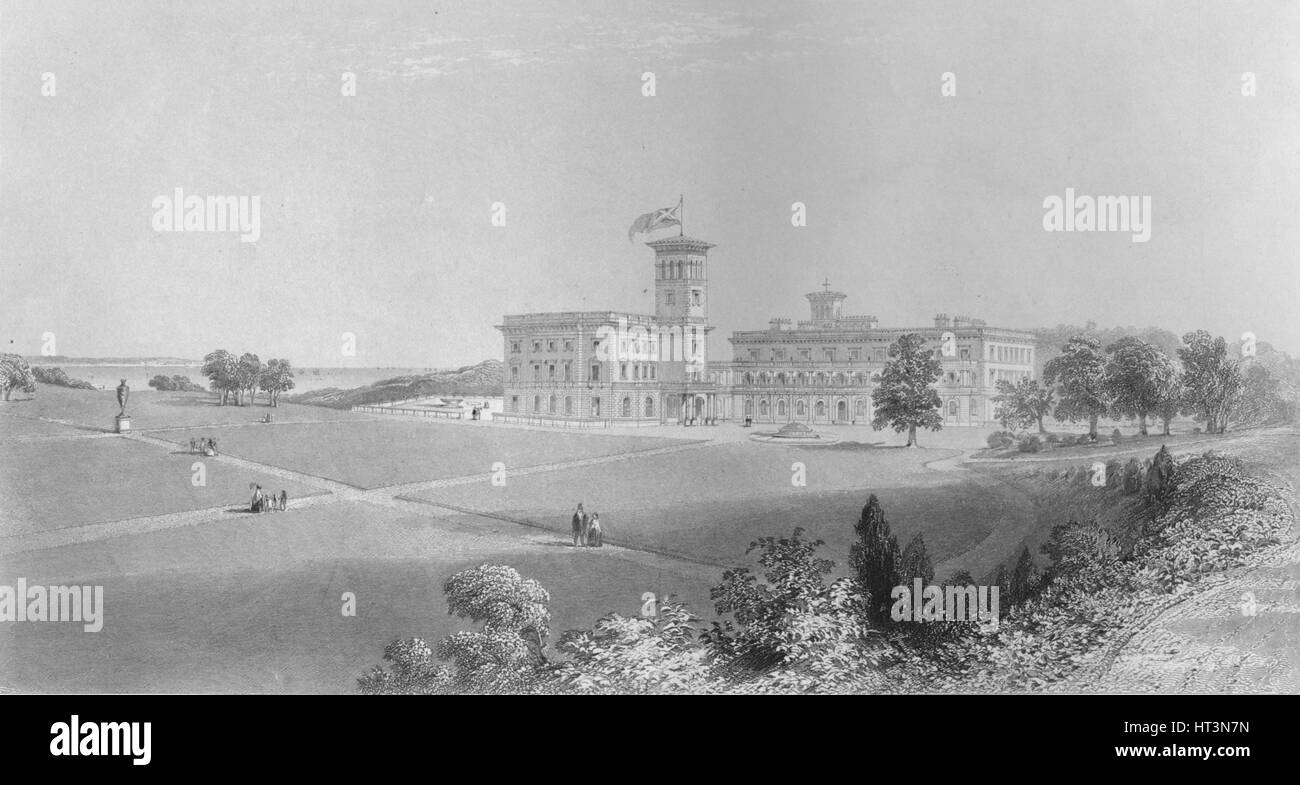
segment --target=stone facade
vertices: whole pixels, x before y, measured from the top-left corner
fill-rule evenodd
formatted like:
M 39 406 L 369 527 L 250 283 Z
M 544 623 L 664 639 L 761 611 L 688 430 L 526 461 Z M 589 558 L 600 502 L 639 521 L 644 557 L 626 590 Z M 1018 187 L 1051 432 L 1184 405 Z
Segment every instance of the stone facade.
M 865 423 L 872 419 L 871 392 L 886 361 L 888 346 L 904 333 L 920 334 L 940 361 L 944 373 L 937 385 L 946 426 L 993 424 L 995 384 L 999 379 L 1016 380 L 1035 375 L 1036 352 L 1032 334 L 987 326 L 982 320 L 938 314 L 932 327 L 881 328 L 873 316 L 845 316 L 841 309 L 847 295 L 829 289 L 808 294 L 812 317 L 792 326 L 789 319 L 772 319 L 767 330 L 734 332 L 730 339 L 733 355 L 730 361 L 709 360 L 708 242 L 680 235 L 646 243 L 655 251 L 655 315 L 605 311 L 577 311 L 507 315 L 499 326 L 504 340 L 504 411 L 493 419 L 561 425 L 707 424 L 751 418 L 756 422 Z

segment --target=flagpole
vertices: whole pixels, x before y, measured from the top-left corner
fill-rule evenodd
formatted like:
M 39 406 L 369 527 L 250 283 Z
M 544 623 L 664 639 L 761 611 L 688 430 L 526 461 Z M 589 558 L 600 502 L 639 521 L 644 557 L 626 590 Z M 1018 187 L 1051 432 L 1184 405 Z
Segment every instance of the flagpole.
M 679 237 L 684 236 L 684 194 L 679 194 Z

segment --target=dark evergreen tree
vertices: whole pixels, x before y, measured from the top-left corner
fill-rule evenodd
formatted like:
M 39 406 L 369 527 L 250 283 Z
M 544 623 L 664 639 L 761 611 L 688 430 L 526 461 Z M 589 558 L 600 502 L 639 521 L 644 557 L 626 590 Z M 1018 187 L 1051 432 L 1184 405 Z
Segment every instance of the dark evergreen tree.
M 890 622 L 891 592 L 894 587 L 900 585 L 898 569 L 899 551 L 897 540 L 892 533 L 876 495 L 871 494 L 854 529 L 859 540 L 850 547 L 850 563 L 860 587 L 868 600 L 868 618 L 874 624 L 882 626 Z
M 901 582 L 910 585 L 913 580 L 919 576 L 926 587 L 933 582 L 934 572 L 922 535 L 918 532 L 909 542 L 903 550 L 899 564 L 898 574 Z

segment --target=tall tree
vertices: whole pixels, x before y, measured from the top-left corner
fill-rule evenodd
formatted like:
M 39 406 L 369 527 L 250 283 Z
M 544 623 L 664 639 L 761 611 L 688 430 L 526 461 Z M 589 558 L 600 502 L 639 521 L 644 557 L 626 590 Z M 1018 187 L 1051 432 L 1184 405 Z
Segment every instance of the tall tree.
M 1221 433 L 1225 431 L 1229 414 L 1238 401 L 1244 383 L 1237 363 L 1228 357 L 1227 344 L 1222 337 L 1215 338 L 1206 331 L 1198 330 L 1183 336 L 1184 346 L 1178 350 L 1183 367 L 1184 403 L 1185 411 L 1205 421 L 1207 433 Z
M 880 382 L 872 393 L 872 401 L 876 412 L 872 422 L 873 429 L 880 430 L 889 425 L 897 432 L 908 431 L 907 447 L 917 446 L 916 433 L 918 426 L 937 431 L 942 428 L 941 401 L 933 385 L 941 375 L 941 364 L 925 346 L 925 341 L 920 335 L 908 333 L 901 336 L 889 347 L 888 353 L 890 358 L 882 372 Z
M 1108 402 L 1105 375 L 1106 359 L 1099 342 L 1094 339 L 1081 335 L 1070 338 L 1062 349 L 1061 354 L 1049 361 L 1044 368 L 1044 381 L 1049 385 L 1057 385 L 1059 399 L 1054 416 L 1059 420 L 1073 422 L 1085 419 L 1089 422 L 1089 435 L 1092 440 L 1097 439 L 1097 424 L 1099 417 L 1108 409 Z
M 858 540 L 850 547 L 850 565 L 861 589 L 867 596 L 869 620 L 879 625 L 888 624 L 892 589 L 899 584 L 898 564 L 900 559 L 897 539 L 892 533 L 876 494 L 871 494 L 855 527 Z
M 243 394 L 248 392 L 250 405 L 255 403 L 255 396 L 262 370 L 262 364 L 257 354 L 245 353 L 239 359 L 236 372 L 237 388 L 237 404 L 243 406 Z
M 1152 411 L 1153 416 L 1157 417 L 1161 420 L 1163 428 L 1163 435 L 1170 436 L 1170 425 L 1172 420 L 1178 413 L 1182 405 L 1184 390 L 1181 373 L 1172 361 L 1167 361 L 1158 371 L 1155 386 L 1155 396 L 1156 404 Z
M 225 406 L 231 393 L 237 390 L 238 381 L 237 377 L 239 362 L 237 358 L 223 348 L 209 353 L 205 357 L 201 372 L 209 379 L 212 390 L 220 394 L 219 405 Z
M 928 586 L 933 583 L 934 575 L 934 569 L 926 548 L 922 534 L 918 531 L 903 550 L 899 561 L 898 576 L 901 583 L 906 584 L 918 577 L 922 579 L 924 585 Z
M 1106 348 L 1110 356 L 1105 367 L 1105 379 L 1107 394 L 1113 414 L 1120 417 L 1137 417 L 1141 435 L 1148 435 L 1147 418 L 1160 403 L 1159 377 L 1170 361 L 1159 347 L 1135 337 L 1126 336 Z
M 258 383 L 261 389 L 268 393 L 269 402 L 272 407 L 277 407 L 279 399 L 281 393 L 294 388 L 294 373 L 290 362 L 286 359 L 273 359 L 269 359 L 262 371 Z
M 992 398 L 997 408 L 995 415 L 1006 429 L 1017 429 L 1036 424 L 1040 434 L 1045 434 L 1044 418 L 1051 410 L 1054 400 L 1054 393 L 1052 389 L 1041 385 L 1034 379 L 1026 378 L 1014 383 L 1007 380 L 999 380 L 996 384 L 997 395 Z

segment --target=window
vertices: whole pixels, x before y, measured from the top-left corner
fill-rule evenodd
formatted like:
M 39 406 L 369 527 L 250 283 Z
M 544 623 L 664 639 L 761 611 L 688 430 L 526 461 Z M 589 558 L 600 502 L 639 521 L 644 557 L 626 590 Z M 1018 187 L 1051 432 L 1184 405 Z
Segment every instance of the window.
M 959 406 L 958 402 L 955 400 L 951 400 L 948 407 L 949 416 L 955 418 L 958 416 Z
M 799 359 L 806 361 L 811 360 L 811 349 L 798 349 L 798 355 Z
M 532 350 L 535 352 L 540 352 L 542 344 L 540 340 L 534 340 L 532 343 Z
M 511 380 L 517 382 L 519 379 L 519 366 L 515 365 L 511 365 Z
M 600 364 L 596 363 L 591 366 L 589 380 L 595 382 L 600 382 Z
M 754 412 L 754 403 L 753 399 L 746 398 L 744 402 L 744 414 L 748 417 L 752 417 Z
M 519 408 L 519 400 L 518 396 L 511 396 L 511 412 L 518 412 Z
M 806 416 L 807 410 L 806 402 L 801 399 L 796 402 L 795 409 L 796 415 L 801 417 Z
M 655 408 L 654 399 L 651 397 L 646 397 L 644 403 L 644 415 L 647 417 L 653 417 Z
M 861 360 L 861 354 L 860 350 L 856 349 L 850 349 L 849 352 L 849 360 L 855 362 Z
M 565 362 L 563 368 L 563 380 L 566 382 L 572 381 L 572 364 L 569 362 Z
M 511 344 L 511 353 L 520 353 L 521 349 L 520 342 L 514 340 Z
M 652 380 L 656 378 L 656 366 L 653 364 L 649 366 L 650 376 Z
M 675 305 L 675 293 L 670 291 L 665 292 L 665 304 L 669 306 Z
M 691 291 L 691 305 L 697 307 L 701 305 L 701 291 L 697 289 Z
M 592 352 L 597 354 L 600 350 L 601 341 L 596 339 L 592 344 Z
M 628 376 L 628 368 L 627 363 L 620 363 L 620 380 L 627 380 Z
M 769 413 L 769 405 L 767 399 L 762 399 L 759 403 L 759 416 L 764 418 L 768 417 Z
M 573 401 L 572 396 L 566 396 L 564 400 L 564 411 L 565 415 L 572 415 L 573 411 Z
M 574 342 L 571 340 L 564 340 L 564 351 L 569 352 L 573 351 L 574 346 Z
M 776 406 L 776 412 L 779 417 L 786 417 L 788 409 L 786 401 L 783 399 L 778 399 Z
M 533 399 L 533 407 L 532 411 L 536 413 L 541 411 L 540 396 L 535 395 Z
M 831 348 L 826 348 L 822 350 L 824 354 L 824 359 L 829 362 L 835 362 L 835 349 Z
M 553 381 L 556 377 L 556 367 L 553 363 L 548 366 L 548 378 Z
M 632 407 L 630 397 L 623 397 L 621 404 L 623 417 L 632 417 Z
M 600 397 L 593 397 L 591 401 L 591 409 L 593 417 L 599 417 L 601 413 L 600 402 Z
M 540 380 L 540 366 L 535 364 L 532 368 L 533 372 L 533 380 L 535 381 Z
M 786 349 L 776 349 L 774 352 L 774 359 L 780 361 L 784 361 L 786 358 Z
M 555 395 L 550 395 L 548 402 L 548 411 L 551 415 L 556 413 L 556 405 L 557 399 Z
M 556 346 L 557 346 L 556 342 L 552 340 L 548 344 L 548 351 L 552 352 L 556 351 Z
M 964 361 L 970 359 L 970 351 L 969 347 L 961 347 L 959 351 L 960 359 Z
M 749 349 L 749 359 L 755 361 L 759 360 L 760 356 L 760 350 L 756 349 Z

